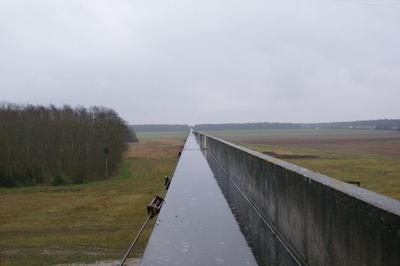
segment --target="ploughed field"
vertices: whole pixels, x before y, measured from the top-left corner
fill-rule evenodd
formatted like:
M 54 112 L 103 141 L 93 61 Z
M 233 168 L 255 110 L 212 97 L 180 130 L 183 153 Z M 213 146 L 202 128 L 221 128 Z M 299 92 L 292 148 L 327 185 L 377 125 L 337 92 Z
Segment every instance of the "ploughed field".
M 163 176 L 172 176 L 178 159 L 178 154 L 182 147 L 185 137 L 183 133 L 168 133 L 146 134 L 138 134 L 139 143 L 131 144 L 119 169 L 119 173 L 108 180 L 99 181 L 78 185 L 48 186 L 41 186 L 18 188 L 0 188 L 0 265 L 48 265 L 64 263 L 78 263 L 102 261 L 113 261 L 121 258 L 135 235 L 146 218 L 146 206 L 155 194 L 164 196 L 165 192 Z M 155 219 L 153 219 L 144 232 L 132 257 L 141 257 L 153 226 Z
M 400 132 L 392 131 L 337 129 L 331 130 L 305 129 L 303 130 L 247 130 L 225 131 L 210 131 L 206 133 L 281 159 L 344 181 L 356 181 L 361 182 L 361 187 L 377 192 L 396 199 L 400 200 Z

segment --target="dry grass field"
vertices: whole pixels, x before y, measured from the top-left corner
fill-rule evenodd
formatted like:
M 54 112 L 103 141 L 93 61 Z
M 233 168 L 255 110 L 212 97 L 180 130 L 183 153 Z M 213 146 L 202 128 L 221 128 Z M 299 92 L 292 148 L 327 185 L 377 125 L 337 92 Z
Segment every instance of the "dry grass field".
M 362 187 L 388 196 L 400 200 L 400 132 L 392 131 L 360 130 L 248 130 L 241 131 L 216 131 L 207 133 L 227 140 L 249 148 L 293 163 L 317 172 L 325 174 L 343 181 L 360 181 Z
M 178 158 L 178 153 L 182 147 L 185 134 L 158 134 L 139 135 L 139 143 L 131 145 L 118 174 L 107 180 L 78 185 L 52 186 L 41 186 L 9 189 L 4 188 L 0 189 L 0 265 L 51 265 L 63 263 L 91 262 L 109 260 L 116 260 L 121 258 L 146 217 L 146 206 L 155 194 L 164 195 L 163 176 L 173 174 Z M 142 255 L 153 225 L 154 219 L 142 236 L 133 257 Z

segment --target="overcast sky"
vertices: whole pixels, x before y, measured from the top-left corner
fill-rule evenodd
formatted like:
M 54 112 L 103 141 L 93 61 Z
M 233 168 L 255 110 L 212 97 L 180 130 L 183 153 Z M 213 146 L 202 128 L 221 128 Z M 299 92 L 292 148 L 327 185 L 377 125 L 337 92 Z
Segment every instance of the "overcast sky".
M 184 123 L 251 122 L 259 121 L 300 122 L 333 121 L 400 117 L 400 0 L 355 0 L 351 2 L 330 0 L 262 0 L 258 1 L 212 0 L 159 0 L 136 1 L 132 0 L 0 0 L 0 101 L 39 104 L 101 105 L 113 108 L 129 123 Z

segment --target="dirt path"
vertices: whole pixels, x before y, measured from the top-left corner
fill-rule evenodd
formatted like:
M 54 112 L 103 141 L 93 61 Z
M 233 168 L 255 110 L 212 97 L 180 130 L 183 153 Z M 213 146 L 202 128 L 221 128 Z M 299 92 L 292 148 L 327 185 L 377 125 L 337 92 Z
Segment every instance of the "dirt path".
M 97 262 L 90 264 L 81 264 L 77 263 L 71 264 L 59 264 L 56 266 L 115 266 L 119 265 L 119 261 L 99 261 L 101 262 Z M 141 259 L 137 258 L 133 259 L 128 259 L 126 263 L 124 264 L 127 266 L 140 266 Z

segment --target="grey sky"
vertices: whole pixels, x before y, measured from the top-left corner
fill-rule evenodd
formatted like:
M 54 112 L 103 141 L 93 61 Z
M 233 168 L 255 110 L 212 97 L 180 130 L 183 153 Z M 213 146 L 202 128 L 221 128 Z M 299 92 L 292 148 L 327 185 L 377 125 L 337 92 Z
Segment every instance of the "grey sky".
M 41 104 L 102 105 L 114 108 L 130 123 L 178 123 L 247 122 L 262 121 L 301 122 L 387 118 L 400 118 L 400 0 L 354 0 L 362 4 L 330 0 L 300 0 L 258 1 L 212 0 L 192 1 L 154 0 L 150 1 L 116 0 L 25 0 L 0 0 L 0 101 Z

